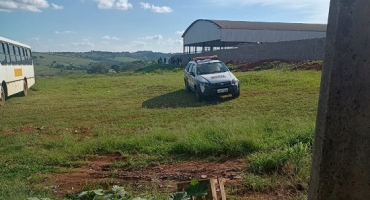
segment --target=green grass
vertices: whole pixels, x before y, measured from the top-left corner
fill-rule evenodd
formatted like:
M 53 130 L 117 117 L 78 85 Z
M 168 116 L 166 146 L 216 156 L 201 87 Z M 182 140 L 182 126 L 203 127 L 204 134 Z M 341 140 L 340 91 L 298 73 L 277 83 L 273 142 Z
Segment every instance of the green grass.
M 280 184 L 265 185 L 268 180 L 277 176 L 293 185 L 300 184 L 307 185 L 312 137 L 314 128 L 321 71 L 296 71 L 292 72 L 271 70 L 257 72 L 235 73 L 241 82 L 241 95 L 238 99 L 220 98 L 206 102 L 197 102 L 193 93 L 187 93 L 183 88 L 183 72 L 169 72 L 142 74 L 123 73 L 110 75 L 101 75 L 73 74 L 65 76 L 38 78 L 27 97 L 13 97 L 6 101 L 5 106 L 0 108 L 2 115 L 0 123 L 0 199 L 24 199 L 31 196 L 50 196 L 49 191 L 33 189 L 33 185 L 40 175 L 60 171 L 59 167 L 78 166 L 86 158 L 93 155 L 110 152 L 119 152 L 125 155 L 136 155 L 127 163 L 119 163 L 120 166 L 134 166 L 146 165 L 152 162 L 166 162 L 169 157 L 176 159 L 200 159 L 234 157 L 249 159 L 251 166 L 246 166 L 250 173 L 245 180 L 254 180 L 247 189 L 264 191 L 276 189 Z
M 45 66 L 52 64 L 53 62 L 54 61 L 59 64 L 67 65 L 72 64 L 76 66 L 81 65 L 86 65 L 92 62 L 97 62 L 92 60 L 74 57 L 66 56 L 56 55 L 45 53 L 33 52 L 32 55 L 37 58 L 34 60 L 34 64 L 36 65 Z
M 55 68 L 50 68 L 52 67 L 46 66 L 34 65 L 35 76 L 36 78 L 52 76 L 64 76 L 70 74 L 86 74 L 86 70 L 67 70 Z
M 164 71 L 181 71 L 185 68 L 184 67 L 183 65 L 165 64 L 151 64 L 151 65 L 141 68 L 135 71 L 135 72 L 148 73 L 154 72 L 157 73 L 164 73 Z
M 130 57 L 116 57 L 113 59 L 112 60 L 119 62 L 132 62 L 138 60 L 138 59 Z
M 97 62 L 92 60 L 80 58 L 66 56 L 56 55 L 45 53 L 33 52 L 32 54 L 34 58 L 37 57 L 33 61 L 34 65 L 35 75 L 36 77 L 51 76 L 56 76 L 65 75 L 71 73 L 86 73 L 86 70 L 63 70 L 51 67 L 50 67 L 55 61 L 55 64 L 59 64 L 67 66 L 72 65 L 74 66 L 87 65 L 92 62 Z

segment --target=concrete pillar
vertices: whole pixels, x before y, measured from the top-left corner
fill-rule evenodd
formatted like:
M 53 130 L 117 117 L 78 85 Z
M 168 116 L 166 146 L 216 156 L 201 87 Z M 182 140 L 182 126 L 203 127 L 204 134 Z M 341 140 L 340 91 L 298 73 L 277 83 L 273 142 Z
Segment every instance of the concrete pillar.
M 325 57 L 322 75 L 314 145 L 312 165 L 308 196 L 308 200 L 325 200 L 370 199 L 370 16 L 370 0 L 331 0 L 328 25 Z

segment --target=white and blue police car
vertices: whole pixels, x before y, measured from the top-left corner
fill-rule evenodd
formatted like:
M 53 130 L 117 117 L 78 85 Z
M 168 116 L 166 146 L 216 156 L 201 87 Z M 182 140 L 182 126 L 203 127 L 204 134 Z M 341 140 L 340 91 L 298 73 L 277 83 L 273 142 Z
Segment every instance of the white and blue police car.
M 238 79 L 230 71 L 227 67 L 222 61 L 218 60 L 217 55 L 212 56 L 194 57 L 192 61 L 189 61 L 185 69 L 184 77 L 185 89 L 187 91 L 193 91 L 198 101 L 203 101 L 204 98 L 215 96 L 227 95 L 231 94 L 233 98 L 239 97 L 240 93 L 240 84 Z

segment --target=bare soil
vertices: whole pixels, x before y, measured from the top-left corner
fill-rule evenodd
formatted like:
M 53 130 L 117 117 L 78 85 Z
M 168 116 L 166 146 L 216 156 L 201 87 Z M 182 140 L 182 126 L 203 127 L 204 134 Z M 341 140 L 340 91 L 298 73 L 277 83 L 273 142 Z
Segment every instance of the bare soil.
M 225 186 L 227 197 L 233 197 L 233 199 L 255 199 L 286 199 L 293 194 L 287 190 L 276 191 L 268 193 L 260 193 L 246 190 L 244 186 L 243 176 L 246 165 L 245 161 L 238 159 L 232 159 L 222 162 L 205 162 L 201 161 L 171 162 L 164 164 L 157 164 L 150 166 L 139 168 L 115 168 L 109 167 L 109 164 L 125 161 L 119 154 L 107 154 L 103 155 L 99 155 L 87 162 L 87 164 L 76 168 L 70 169 L 70 172 L 64 173 L 56 173 L 48 175 L 37 187 L 46 188 L 51 189 L 56 197 L 74 196 L 85 189 L 88 186 L 94 185 L 99 187 L 93 189 L 104 189 L 100 186 L 108 185 L 128 186 L 133 193 L 144 190 L 151 191 L 162 192 L 166 194 L 170 194 L 177 191 L 177 184 L 190 181 L 193 177 L 199 180 L 204 180 L 212 178 L 226 178 Z
M 262 60 L 255 62 L 242 62 L 230 61 L 225 64 L 230 64 L 236 66 L 237 66 L 236 71 L 240 72 L 244 72 L 253 71 L 255 67 L 270 63 L 275 61 L 279 61 L 283 63 L 286 63 L 290 65 L 294 66 L 292 70 L 322 70 L 322 64 L 316 63 L 311 63 L 307 62 L 299 61 L 294 62 L 290 61 L 275 59 L 271 59 L 267 60 Z

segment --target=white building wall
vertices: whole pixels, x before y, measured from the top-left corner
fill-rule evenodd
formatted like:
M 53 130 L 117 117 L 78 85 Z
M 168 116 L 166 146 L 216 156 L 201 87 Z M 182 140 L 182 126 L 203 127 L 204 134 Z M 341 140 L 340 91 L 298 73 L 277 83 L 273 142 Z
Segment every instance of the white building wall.
M 204 21 L 200 21 L 196 23 L 195 23 L 188 31 L 183 39 L 184 45 L 185 45 L 202 42 L 217 40 L 219 40 L 221 36 L 221 32 L 218 26 L 212 23 L 211 23 Z

